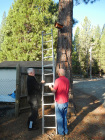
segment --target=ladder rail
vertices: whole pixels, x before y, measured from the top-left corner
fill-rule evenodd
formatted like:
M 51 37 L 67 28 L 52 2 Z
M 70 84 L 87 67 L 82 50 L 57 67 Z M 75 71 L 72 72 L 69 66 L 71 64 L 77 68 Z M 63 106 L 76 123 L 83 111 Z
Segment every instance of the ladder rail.
M 54 51 L 53 52 L 52 50 L 53 62 L 53 86 L 55 82 L 55 64 L 54 55 Z M 55 117 L 55 121 L 56 131 L 56 135 L 57 133 L 57 125 L 56 114 Z M 51 28 L 52 36 L 52 46 L 53 50 L 54 50 L 53 45 L 53 30 Z M 55 100 L 55 93 L 54 95 L 54 102 Z M 56 109 L 56 102 L 55 104 L 55 111 Z
M 43 36 L 50 35 L 52 33 L 46 33 L 48 34 L 43 34 Z M 43 30 L 42 32 L 44 32 Z
M 44 86 L 49 86 L 50 84 L 54 85 L 55 79 L 55 62 L 54 57 L 54 53 L 53 49 L 54 51 L 53 44 L 53 31 L 51 28 L 51 33 L 44 34 L 44 31 L 42 31 L 42 78 L 43 81 L 47 74 L 48 75 L 52 75 L 53 77 L 53 81 L 49 83 L 45 83 L 42 87 L 42 134 L 44 134 L 44 129 L 47 128 L 55 128 L 56 130 L 56 135 L 57 133 L 57 125 L 56 118 L 56 114 L 47 115 L 49 114 L 45 115 L 44 114 L 44 108 L 45 110 L 44 106 L 55 105 L 55 94 L 53 93 L 44 93 Z M 51 117 L 51 116 L 55 117 L 55 127 L 45 127 L 44 124 L 44 117 Z M 54 103 L 44 103 L 44 97 L 46 96 L 50 96 L 48 97 L 53 96 L 54 96 Z M 47 58 L 52 58 L 52 64 L 44 65 L 44 59 Z M 52 50 L 52 56 L 50 56 L 44 57 L 44 51 L 50 50 L 48 49 Z M 44 47 L 44 43 L 49 43 L 47 42 L 52 42 L 51 46 L 53 47 L 46 49 L 43 48 Z M 44 74 L 44 71 L 47 66 L 48 68 L 52 67 L 52 72 L 53 70 L 52 74 L 51 72 L 46 74 L 45 72 Z M 44 40 L 43 36 L 47 36 L 45 35 L 51 35 L 51 40 L 48 41 L 44 41 Z
M 53 52 L 52 50 L 53 62 L 53 85 L 55 81 L 55 64 L 54 55 L 54 51 Z M 52 36 L 52 49 L 54 50 L 53 45 L 53 30 L 51 28 Z
M 44 127 L 44 109 L 43 100 L 44 96 L 43 98 L 44 90 L 44 85 L 42 85 L 42 117 L 43 115 L 42 120 L 42 128 Z M 44 32 L 42 30 L 42 80 L 44 80 L 44 71 L 43 64 L 44 66 L 43 59 L 43 34 Z M 43 128 L 42 131 L 42 133 L 44 133 Z

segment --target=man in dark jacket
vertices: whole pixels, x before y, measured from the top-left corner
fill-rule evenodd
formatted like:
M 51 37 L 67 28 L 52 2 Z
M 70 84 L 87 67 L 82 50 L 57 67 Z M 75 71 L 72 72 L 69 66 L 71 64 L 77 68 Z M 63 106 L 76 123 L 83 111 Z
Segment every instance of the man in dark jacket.
M 27 73 L 28 73 L 27 82 L 28 99 L 28 103 L 30 104 L 31 108 L 31 112 L 28 118 L 28 129 L 30 130 L 37 129 L 36 124 L 37 119 L 38 115 L 38 99 L 40 95 L 41 83 L 42 83 L 44 83 L 44 81 L 40 81 L 42 82 L 40 83 L 38 83 L 35 77 L 35 70 L 32 68 L 28 68 Z

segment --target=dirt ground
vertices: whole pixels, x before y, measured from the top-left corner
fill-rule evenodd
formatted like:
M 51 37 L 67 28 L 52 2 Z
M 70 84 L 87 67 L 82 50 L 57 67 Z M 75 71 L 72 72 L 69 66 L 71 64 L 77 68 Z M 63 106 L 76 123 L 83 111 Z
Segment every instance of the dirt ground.
M 46 130 L 45 134 L 42 135 L 42 121 L 41 117 L 42 117 L 41 113 L 41 109 L 39 109 L 39 117 L 38 121 L 39 129 L 37 130 L 28 131 L 27 126 L 27 119 L 29 112 L 29 111 L 24 112 L 20 114 L 18 118 L 16 118 L 12 115 L 13 116 L 6 114 L 8 115 L 0 115 L 0 140 L 64 140 L 105 140 L 105 109 L 100 101 L 95 97 L 82 92 L 82 91 L 77 90 L 74 89 L 75 96 L 75 100 L 74 101 L 76 105 L 77 111 L 76 117 L 72 110 L 71 116 L 72 117 L 68 118 L 68 128 L 69 132 L 67 136 L 62 137 L 56 134 L 55 130 L 51 129 L 50 130 Z M 48 112 L 51 110 L 47 109 L 47 113 Z

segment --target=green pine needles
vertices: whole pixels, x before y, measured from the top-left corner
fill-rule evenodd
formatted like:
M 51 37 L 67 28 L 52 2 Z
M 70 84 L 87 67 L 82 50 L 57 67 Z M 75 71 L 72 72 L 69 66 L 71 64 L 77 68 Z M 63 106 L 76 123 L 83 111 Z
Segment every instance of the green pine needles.
M 0 44 L 1 48 L 0 55 L 0 61 L 35 61 L 41 60 L 41 56 L 42 54 L 41 50 L 42 44 L 42 37 L 41 32 L 43 31 L 47 32 L 51 32 L 51 29 L 53 29 L 54 41 L 54 47 L 56 48 L 57 33 L 57 29 L 54 28 L 54 24 L 56 19 L 57 19 L 58 9 L 58 5 L 56 4 L 51 0 L 16 0 L 14 2 L 10 8 L 8 15 L 6 18 L 6 22 L 2 29 L 3 39 L 3 40 Z

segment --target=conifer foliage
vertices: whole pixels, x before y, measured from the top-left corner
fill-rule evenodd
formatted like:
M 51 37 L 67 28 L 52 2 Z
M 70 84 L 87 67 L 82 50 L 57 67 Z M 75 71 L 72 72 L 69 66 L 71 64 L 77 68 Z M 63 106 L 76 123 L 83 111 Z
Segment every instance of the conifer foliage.
M 6 12 L 4 11 L 1 24 L 0 27 L 0 51 L 1 49 L 1 44 L 3 43 L 4 39 L 4 35 L 3 30 L 5 26 L 6 22 Z
M 57 4 L 53 4 L 55 3 L 51 0 L 15 0 L 10 9 L 8 15 L 6 19 L 6 24 L 4 30 L 3 28 L 4 39 L 3 43 L 1 45 L 0 60 L 1 61 L 5 61 L 3 60 L 10 61 L 17 61 L 15 60 L 22 61 L 26 61 L 41 60 L 41 45 L 42 47 L 41 32 L 43 31 L 47 32 L 51 32 L 51 30 L 53 27 L 54 41 L 57 36 L 57 31 L 54 27 L 54 23 L 56 19 L 57 15 Z
M 92 74 L 94 74 L 105 73 L 105 26 L 103 26 L 103 29 L 100 28 L 99 25 L 95 26 L 92 26 L 91 23 L 87 17 L 85 17 L 84 21 L 81 27 L 82 28 L 78 27 L 77 28 L 74 35 L 73 46 L 72 60 L 73 66 L 73 73 L 80 74 L 85 75 L 83 76 L 89 77 L 90 71 L 90 66 L 92 69 Z M 91 56 L 91 61 L 90 58 L 90 54 Z

